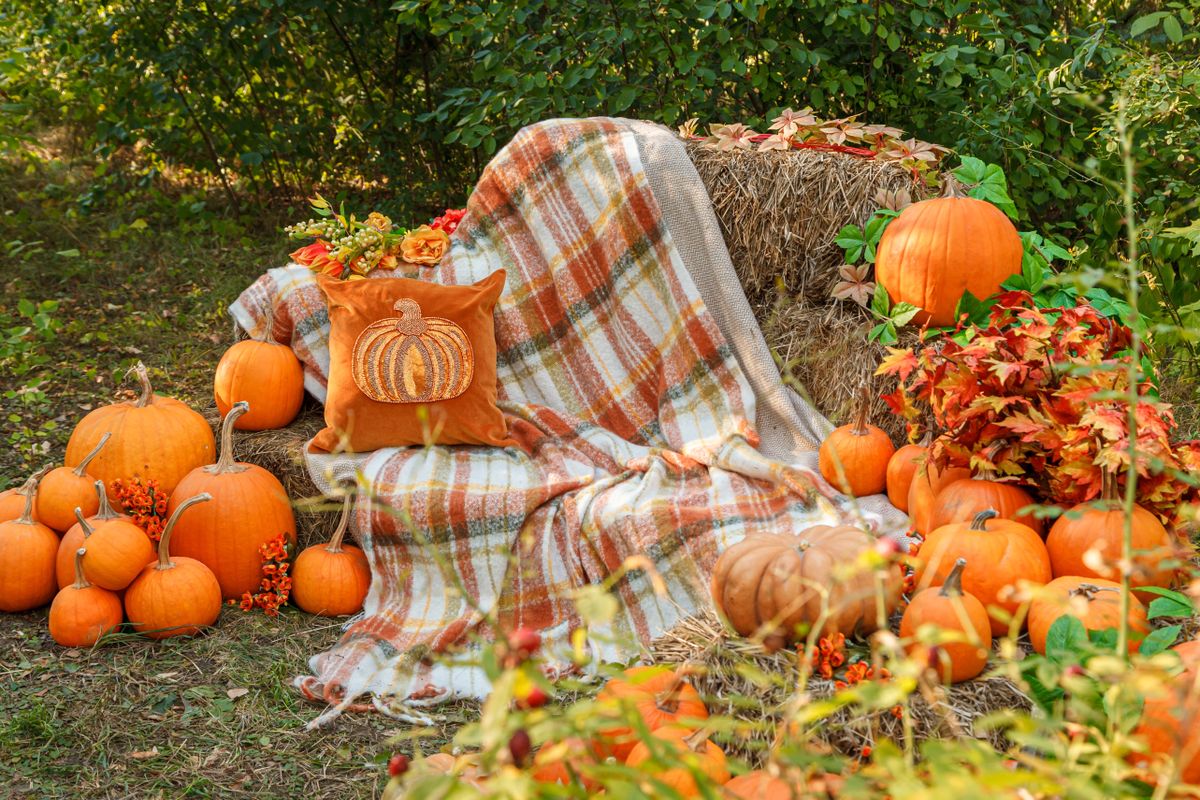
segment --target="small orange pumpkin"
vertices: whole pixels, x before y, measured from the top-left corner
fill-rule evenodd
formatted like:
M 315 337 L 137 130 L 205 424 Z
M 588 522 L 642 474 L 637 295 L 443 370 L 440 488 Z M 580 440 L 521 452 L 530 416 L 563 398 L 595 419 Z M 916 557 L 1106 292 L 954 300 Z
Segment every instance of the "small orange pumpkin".
M 741 800 L 814 800 L 837 797 L 844 783 L 842 776 L 831 773 L 818 773 L 799 778 L 795 783 L 788 779 L 774 776 L 765 770 L 755 770 L 734 778 L 722 786 L 724 795 Z
M 0 523 L 17 519 L 23 514 L 26 496 L 36 492 L 41 478 L 52 469 L 51 465 L 46 465 L 40 470 L 29 476 L 22 485 L 0 492 Z M 35 500 L 33 519 L 40 522 L 37 513 Z
M 1174 652 L 1179 655 L 1186 669 L 1200 670 L 1200 638 L 1175 645 L 1170 649 Z
M 291 597 L 300 608 L 309 613 L 322 616 L 340 616 L 357 613 L 361 609 L 369 588 L 371 579 L 370 567 L 364 552 L 357 547 L 343 543 L 353 499 L 352 495 L 346 494 L 338 526 L 329 542 L 310 546 L 297 556 L 293 564 Z
M 896 450 L 887 434 L 881 429 L 868 423 L 870 398 L 865 392 L 856 409 L 855 422 L 837 428 L 829 434 L 819 448 L 818 465 L 822 476 L 832 485 L 844 493 L 859 497 L 881 493 L 885 489 L 888 464 Z
M 1025 514 L 1019 513 L 1025 508 L 1034 504 L 1034 499 L 1025 491 L 1017 486 L 992 480 L 991 473 L 983 472 L 980 477 L 958 480 L 944 485 L 935 497 L 930 517 L 930 523 L 934 529 L 953 523 L 971 521 L 979 512 L 989 509 L 996 511 L 999 517 L 1016 521 L 1034 530 L 1040 536 L 1044 529 L 1043 522 L 1031 513 Z
M 82 562 L 86 555 L 86 548 L 80 547 L 74 553 L 74 582 L 60 590 L 54 599 L 49 612 L 49 631 L 55 642 L 64 647 L 91 647 L 103 636 L 119 628 L 123 620 L 123 609 L 121 601 L 115 593 L 93 585 L 87 581 L 83 571 Z
M 1048 631 L 1058 618 L 1067 614 L 1079 618 L 1088 631 L 1098 631 L 1118 627 L 1120 623 L 1120 584 L 1103 579 L 1065 576 L 1053 580 L 1040 590 L 1032 602 L 1028 613 L 1028 629 L 1031 643 L 1035 651 L 1044 655 Z M 1149 629 L 1146 608 L 1136 597 L 1131 596 L 1128 620 L 1130 635 L 1128 647 L 1130 653 L 1136 652 Z
M 934 529 L 921 546 L 918 558 L 917 586 L 943 585 L 958 559 L 965 559 L 968 563 L 962 574 L 962 588 L 990 609 L 992 634 L 1000 637 L 1008 631 L 1008 623 L 1003 616 L 1014 617 L 1022 604 L 1012 596 L 1020 584 L 1041 585 L 1049 582 L 1052 577 L 1048 553 L 1041 538 L 1029 527 L 1011 520 L 998 519 L 995 510 L 987 509 L 978 513 L 970 523 L 956 522 Z M 991 612 L 992 605 L 1003 610 L 1004 616 Z
M 961 479 L 970 478 L 969 469 L 955 467 L 940 469 L 929 463 L 926 455 L 926 462 L 918 467 L 910 486 L 908 498 L 908 510 L 911 525 L 920 535 L 926 535 L 932 531 L 934 527 L 931 523 L 934 503 L 938 492 L 948 484 Z
M 700 696 L 686 679 L 686 668 L 673 669 L 664 665 L 635 667 L 625 670 L 620 677 L 613 677 L 596 696 L 596 706 L 603 714 L 620 718 L 615 724 L 600 730 L 600 747 L 603 754 L 615 756 L 619 761 L 625 761 L 638 740 L 635 732 L 623 718 L 626 713 L 637 714 L 651 731 L 673 724 L 697 724 L 708 718 L 708 712 Z
M 154 394 L 147 368 L 141 362 L 133 369 L 143 389 L 137 400 L 111 404 L 91 411 L 77 424 L 67 444 L 65 463 L 69 466 L 77 465 L 97 444 L 105 432 L 112 432 L 112 437 L 88 467 L 89 474 L 104 481 L 112 503 L 117 501 L 111 482 L 117 479 L 157 479 L 163 491 L 169 493 L 189 470 L 211 461 L 216 446 L 212 431 L 204 417 L 179 400 Z
M 596 748 L 584 739 L 577 737 L 568 737 L 560 742 L 548 743 L 539 750 L 534 759 L 532 777 L 540 783 L 556 784 L 567 786 L 578 784 L 592 792 L 599 787 L 597 781 L 583 774 L 580 768 L 600 763 Z
M 80 508 L 85 516 L 94 515 L 99 507 L 94 488 L 95 479 L 87 473 L 88 465 L 100 452 L 112 435 L 106 431 L 95 447 L 74 468 L 64 466 L 51 470 L 41 480 L 37 497 L 37 517 L 55 531 L 67 531 L 75 522 L 74 510 Z
M 84 545 L 87 538 L 96 527 L 111 520 L 131 520 L 128 516 L 116 512 L 109 503 L 103 482 L 96 480 L 94 484 L 94 490 L 98 500 L 98 510 L 91 516 L 85 519 L 80 508 L 75 509 L 77 522 L 64 533 L 60 541 L 56 557 L 56 573 L 58 585 L 60 590 L 71 584 L 74 580 L 75 552 Z
M 718 785 L 728 782 L 730 776 L 724 751 L 708 739 L 708 733 L 703 729 L 695 731 L 682 726 L 668 726 L 653 731 L 653 736 L 684 765 L 678 766 L 663 766 L 656 770 L 657 763 L 647 742 L 638 742 L 630 752 L 626 762 L 629 767 L 643 769 L 650 780 L 663 784 L 686 798 L 699 796 L 699 789 L 694 778 L 693 769 Z
M 0 612 L 23 612 L 42 606 L 51 601 L 56 591 L 54 563 L 59 539 L 50 528 L 34 520 L 33 513 L 36 489 L 27 482 L 28 491 L 24 496 L 24 506 L 21 516 L 14 520 L 0 522 Z
M 886 470 L 886 488 L 889 502 L 899 510 L 907 513 L 909 509 L 909 496 L 912 483 L 918 468 L 922 465 L 927 454 L 931 435 L 927 434 L 921 444 L 907 444 L 896 450 L 888 462 Z
M 235 461 L 232 435 L 236 421 L 250 409 L 246 401 L 238 401 L 226 416 L 222 425 L 220 458 L 217 463 L 194 469 L 182 479 L 170 497 L 168 508 L 173 512 L 185 499 L 204 492 L 213 498 L 213 502 L 199 508 L 180 522 L 176 531 L 174 550 L 178 555 L 198 560 L 210 568 L 219 581 L 224 599 L 240 599 L 245 593 L 258 591 L 261 579 L 262 556 L 260 548 L 282 533 L 293 546 L 296 540 L 295 518 L 286 490 L 275 476 L 260 466 Z
M 966 196 L 953 178 L 946 178 L 943 196 L 914 203 L 905 208 L 886 228 L 876 249 L 875 278 L 893 302 L 907 302 L 923 310 L 913 320 L 919 325 L 948 326 L 956 324 L 955 310 L 965 291 L 982 300 L 999 291 L 1003 282 L 1022 270 L 1023 245 L 1016 229 L 1005 213 L 991 203 Z
M 129 587 L 125 597 L 125 605 L 128 617 L 135 630 L 151 638 L 160 639 L 184 635 L 193 635 L 216 621 L 220 613 L 222 601 L 219 583 L 210 569 L 195 559 L 170 556 L 170 538 L 181 516 L 194 505 L 211 500 L 211 496 L 202 493 L 179 502 L 169 518 L 159 540 L 157 561 L 147 564 Z
M 154 559 L 154 549 L 150 539 L 143 530 L 127 518 L 116 518 L 100 524 L 90 532 L 84 531 L 89 556 L 85 565 L 85 573 L 89 581 L 112 592 L 126 589 L 148 563 Z
M 914 640 L 919 629 L 925 625 L 934 625 L 940 630 L 957 634 L 953 640 L 938 645 L 941 678 L 948 684 L 958 683 L 978 676 L 986 667 L 992 640 L 991 624 L 986 608 L 977 598 L 962 589 L 962 574 L 967 562 L 959 557 L 941 587 L 928 587 L 917 593 L 905 610 L 901 620 L 899 632 L 902 639 Z M 926 646 L 913 640 L 907 647 L 910 656 Z
M 294 420 L 302 403 L 304 394 L 304 376 L 301 364 L 292 349 L 273 340 L 269 326 L 265 340 L 250 339 L 237 342 L 226 351 L 217 365 L 214 381 L 214 397 L 219 412 L 224 418 L 238 401 L 248 401 L 251 410 L 236 420 L 235 425 L 239 430 L 264 430 L 284 427 Z

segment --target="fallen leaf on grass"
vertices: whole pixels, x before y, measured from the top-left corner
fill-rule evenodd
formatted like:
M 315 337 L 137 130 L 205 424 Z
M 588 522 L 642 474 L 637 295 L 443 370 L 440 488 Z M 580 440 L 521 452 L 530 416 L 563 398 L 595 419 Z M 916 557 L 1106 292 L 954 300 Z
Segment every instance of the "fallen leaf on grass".
M 249 693 L 249 689 L 240 687 L 229 689 L 226 694 L 230 700 L 235 700 Z
M 159 753 L 157 746 L 153 746 L 149 751 L 136 751 L 131 753 L 130 757 L 136 760 L 145 760 L 157 757 Z

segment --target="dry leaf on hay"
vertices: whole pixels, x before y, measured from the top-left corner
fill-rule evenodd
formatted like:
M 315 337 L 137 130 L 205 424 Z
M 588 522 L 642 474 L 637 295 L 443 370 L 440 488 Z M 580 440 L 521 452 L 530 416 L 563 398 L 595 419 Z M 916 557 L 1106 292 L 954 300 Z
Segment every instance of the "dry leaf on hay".
M 876 288 L 875 282 L 867 280 L 871 265 L 865 263 L 860 265 L 843 264 L 839 269 L 840 280 L 834 286 L 831 291 L 831 296 L 836 299 L 849 299 L 862 306 L 867 306 Z

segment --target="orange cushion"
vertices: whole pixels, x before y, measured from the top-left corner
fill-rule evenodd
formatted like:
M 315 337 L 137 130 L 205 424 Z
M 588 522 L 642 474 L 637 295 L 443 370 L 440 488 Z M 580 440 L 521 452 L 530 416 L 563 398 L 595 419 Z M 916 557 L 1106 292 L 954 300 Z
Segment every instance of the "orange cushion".
M 451 286 L 404 278 L 383 278 L 348 282 L 318 275 L 318 282 L 328 301 L 330 324 L 330 364 L 325 412 L 326 427 L 315 436 L 309 447 L 315 451 L 366 452 L 384 447 L 435 444 L 514 445 L 496 401 L 496 347 L 492 312 L 506 280 L 503 269 L 474 285 Z

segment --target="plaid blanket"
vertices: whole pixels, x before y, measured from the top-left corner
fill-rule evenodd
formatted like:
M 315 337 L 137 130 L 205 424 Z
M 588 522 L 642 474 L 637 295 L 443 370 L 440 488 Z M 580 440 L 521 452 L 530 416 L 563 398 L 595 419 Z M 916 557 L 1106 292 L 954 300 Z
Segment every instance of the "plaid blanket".
M 310 456 L 310 471 L 322 489 L 352 477 L 359 487 L 353 529 L 373 568 L 364 614 L 349 623 L 335 648 L 312 659 L 313 676 L 297 679 L 304 693 L 331 704 L 317 725 L 347 708 L 374 706 L 388 712 L 463 696 L 484 697 L 490 686 L 471 655 L 497 632 L 524 625 L 541 631 L 553 664 L 572 665 L 572 634 L 580 630 L 593 660 L 628 659 L 640 646 L 710 603 L 707 578 L 719 552 L 752 532 L 791 532 L 847 517 L 842 499 L 807 469 L 767 459 L 756 450 L 755 393 L 705 303 L 667 228 L 629 123 L 618 120 L 551 120 L 525 129 L 486 166 L 446 258 L 435 268 L 403 266 L 400 273 L 449 284 L 470 284 L 504 267 L 509 281 L 496 309 L 499 398 L 518 448 L 443 447 L 387 449 L 364 455 Z M 230 309 L 238 323 L 253 334 L 267 330 L 294 349 L 305 365 L 308 390 L 323 399 L 328 366 L 327 317 L 323 298 L 308 270 L 294 266 L 269 270 Z M 581 615 L 579 594 L 609 579 L 619 602 L 612 616 Z

